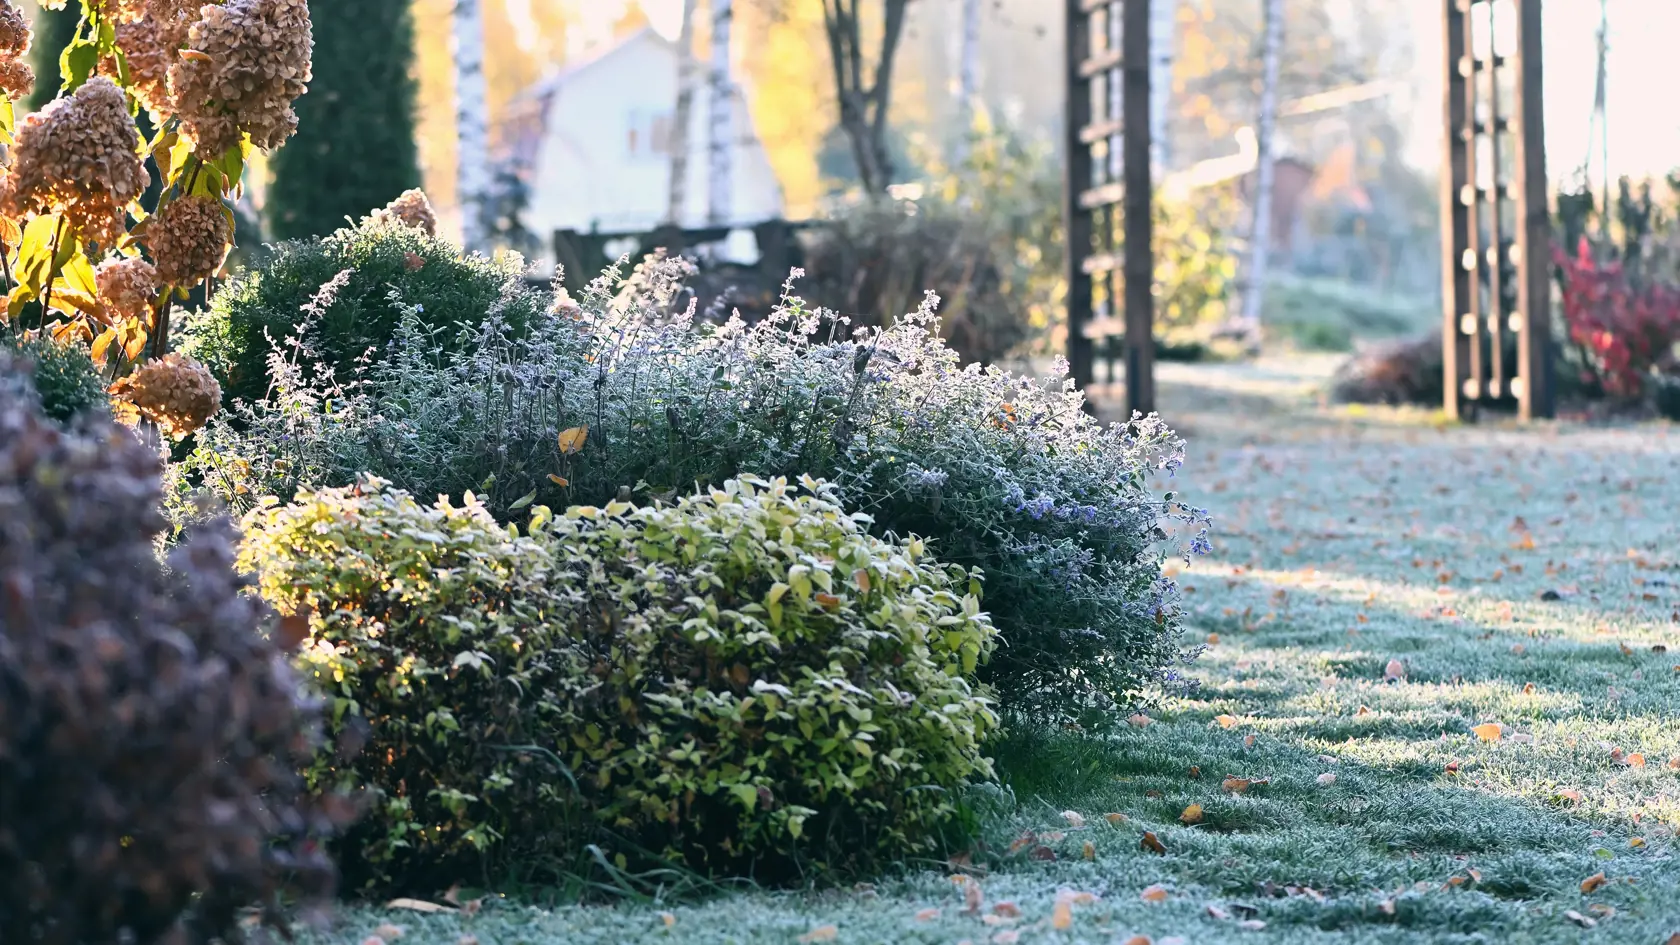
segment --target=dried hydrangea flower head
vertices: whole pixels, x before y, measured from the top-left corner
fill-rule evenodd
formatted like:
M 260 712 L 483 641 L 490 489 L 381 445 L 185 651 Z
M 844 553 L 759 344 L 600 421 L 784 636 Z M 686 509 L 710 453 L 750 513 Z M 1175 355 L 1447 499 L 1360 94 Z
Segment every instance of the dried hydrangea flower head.
M 201 194 L 176 198 L 165 205 L 148 223 L 142 237 L 154 260 L 157 276 L 164 284 L 180 286 L 196 285 L 219 270 L 225 260 L 233 239 L 233 227 L 219 199 Z
M 119 419 L 131 423 L 143 418 L 153 421 L 165 436 L 182 437 L 201 428 L 219 408 L 221 396 L 219 384 L 204 366 L 189 356 L 174 351 L 148 362 L 132 374 L 117 381 L 110 388 L 115 412 Z
M 11 172 L 0 184 L 0 212 L 17 219 L 32 213 L 56 211 L 84 238 L 110 244 L 124 232 L 125 207 L 141 193 L 149 180 L 138 152 L 139 137 L 122 90 L 106 77 L 93 77 L 68 98 L 60 98 L 22 120 L 17 131 Z
M 311 77 L 312 32 L 306 0 L 231 0 L 223 6 L 205 5 L 188 32 L 186 49 L 169 68 L 169 85 L 184 137 L 193 143 L 193 152 L 206 159 L 218 156 L 239 142 L 241 133 L 248 134 L 254 145 L 268 150 L 279 146 L 296 130 L 297 118 L 291 104 L 304 92 Z
M 26 19 L 23 13 L 6 0 L 0 0 L 0 57 L 9 58 L 20 58 L 28 52 L 31 41 L 31 33 Z
M 135 318 L 144 322 L 148 320 L 152 302 L 159 288 L 158 275 L 152 264 L 141 258 L 120 257 L 104 261 L 97 266 L 94 273 L 98 296 L 112 312 L 122 318 Z
M 173 112 L 173 103 L 169 93 L 168 78 L 170 66 L 175 62 L 186 39 L 190 22 L 184 15 L 169 16 L 146 16 L 132 20 L 118 19 L 114 26 L 116 43 L 126 57 L 132 93 L 145 109 L 161 115 Z M 100 60 L 99 69 L 101 74 L 116 78 L 119 70 L 115 55 Z
M 435 237 L 437 220 L 433 209 L 423 191 L 419 189 L 411 189 L 402 193 L 384 208 L 376 211 L 368 218 L 374 224 L 397 224 L 419 229 Z

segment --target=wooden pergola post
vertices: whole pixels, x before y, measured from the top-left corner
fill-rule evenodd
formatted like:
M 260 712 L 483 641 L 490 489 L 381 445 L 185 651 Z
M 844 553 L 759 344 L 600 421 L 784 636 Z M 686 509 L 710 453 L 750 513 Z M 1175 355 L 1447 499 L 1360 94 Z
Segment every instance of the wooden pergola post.
M 1522 420 L 1552 417 L 1550 277 L 1550 219 L 1545 165 L 1541 43 L 1541 0 L 1443 0 L 1445 95 L 1443 105 L 1445 132 L 1441 191 L 1443 290 L 1444 409 L 1451 418 L 1471 418 L 1482 404 L 1515 398 Z M 1509 17 L 1515 16 L 1516 49 L 1499 48 L 1496 38 Z
M 1067 107 L 1066 112 L 1066 175 L 1068 357 L 1073 378 L 1083 390 L 1094 381 L 1094 337 L 1113 336 L 1118 326 L 1124 333 L 1128 411 L 1147 413 L 1154 411 L 1153 193 L 1150 118 L 1150 12 L 1148 0 L 1066 0 Z M 1123 320 L 1096 317 L 1099 299 L 1111 311 L 1123 302 Z

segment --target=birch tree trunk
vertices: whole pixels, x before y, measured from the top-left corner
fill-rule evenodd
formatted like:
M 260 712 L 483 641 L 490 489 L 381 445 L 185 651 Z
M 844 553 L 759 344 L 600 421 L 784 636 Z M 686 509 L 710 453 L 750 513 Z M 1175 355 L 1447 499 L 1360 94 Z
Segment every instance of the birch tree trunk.
M 970 138 L 974 132 L 979 91 L 980 43 L 982 0 L 963 0 L 959 65 L 958 101 L 961 126 L 956 155 L 958 165 L 966 161 L 970 150 Z
M 1170 155 L 1168 148 L 1168 123 L 1173 85 L 1173 70 L 1176 36 L 1176 25 L 1179 0 L 1148 0 L 1151 4 L 1150 42 L 1151 94 L 1151 148 L 1152 162 L 1158 170 L 1157 180 L 1164 174 Z
M 453 11 L 453 54 L 456 88 L 456 120 L 458 140 L 457 191 L 461 210 L 463 246 L 468 250 L 482 249 L 485 244 L 484 202 L 488 191 L 489 172 L 487 90 L 483 64 L 484 52 L 483 19 L 479 0 L 455 0 Z
M 1282 39 L 1282 0 L 1262 0 L 1264 20 L 1261 51 L 1263 73 L 1257 137 L 1258 156 L 1247 276 L 1242 302 L 1242 325 L 1252 341 L 1258 341 L 1266 280 L 1271 229 L 1275 168 L 1275 142 L 1279 62 Z
M 711 54 L 708 183 L 708 220 L 711 225 L 721 225 L 731 221 L 733 138 L 733 87 L 731 81 L 731 48 L 732 0 L 712 0 L 713 16 Z
M 670 177 L 668 195 L 667 222 L 680 227 L 685 222 L 691 141 L 690 124 L 692 119 L 694 95 L 699 69 L 694 53 L 694 25 L 697 14 L 698 0 L 684 0 L 678 48 L 679 60 L 678 91 L 670 139 Z

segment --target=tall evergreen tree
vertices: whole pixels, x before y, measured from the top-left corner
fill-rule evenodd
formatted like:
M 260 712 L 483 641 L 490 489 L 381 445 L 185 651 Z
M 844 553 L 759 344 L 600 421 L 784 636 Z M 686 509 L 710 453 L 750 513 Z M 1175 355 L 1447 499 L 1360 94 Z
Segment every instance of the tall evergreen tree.
M 314 28 L 313 78 L 306 93 L 295 105 L 300 124 L 296 135 L 271 158 L 273 177 L 265 209 L 272 237 L 295 238 L 328 233 L 344 225 L 345 217 L 358 218 L 389 202 L 403 191 L 421 185 L 415 132 L 416 86 L 410 70 L 415 50 L 409 0 L 311 0 L 309 6 Z
M 56 96 L 62 83 L 59 62 L 62 51 L 73 40 L 80 17 L 79 4 L 69 3 L 62 10 L 36 9 L 31 52 L 31 64 L 35 72 L 35 86 L 26 104 L 30 111 L 37 111 Z

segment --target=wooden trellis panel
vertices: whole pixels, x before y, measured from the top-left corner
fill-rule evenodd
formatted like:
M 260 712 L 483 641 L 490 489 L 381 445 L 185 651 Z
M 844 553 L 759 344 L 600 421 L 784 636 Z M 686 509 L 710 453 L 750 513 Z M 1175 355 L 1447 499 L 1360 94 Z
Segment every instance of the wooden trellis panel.
M 1068 243 L 1068 356 L 1074 379 L 1084 389 L 1094 381 L 1095 342 L 1125 338 L 1127 409 L 1149 413 L 1155 406 L 1154 376 L 1151 139 L 1150 135 L 1149 0 L 1066 0 L 1067 113 L 1066 118 L 1066 208 Z
M 1515 398 L 1522 420 L 1549 417 L 1553 412 L 1551 368 L 1550 227 L 1544 152 L 1540 0 L 1444 0 L 1445 129 L 1442 186 L 1444 406 L 1449 417 L 1470 417 L 1482 405 Z

